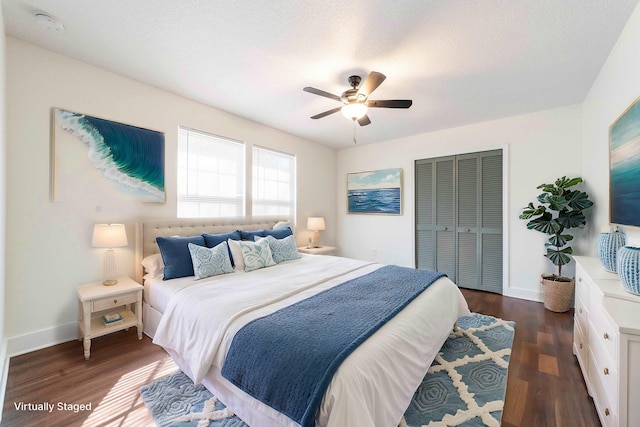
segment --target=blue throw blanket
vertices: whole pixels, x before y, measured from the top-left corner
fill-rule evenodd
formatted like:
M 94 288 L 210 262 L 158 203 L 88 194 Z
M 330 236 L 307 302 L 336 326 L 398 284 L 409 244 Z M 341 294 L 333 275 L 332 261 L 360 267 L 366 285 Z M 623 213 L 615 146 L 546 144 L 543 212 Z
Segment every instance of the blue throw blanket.
M 344 359 L 377 330 L 444 274 L 431 271 L 394 266 L 385 266 L 369 274 L 351 280 L 261 318 L 254 320 L 238 331 L 232 342 L 222 370 L 222 375 L 245 392 L 289 417 L 304 427 L 314 426 L 315 416 L 326 390 L 336 371 Z

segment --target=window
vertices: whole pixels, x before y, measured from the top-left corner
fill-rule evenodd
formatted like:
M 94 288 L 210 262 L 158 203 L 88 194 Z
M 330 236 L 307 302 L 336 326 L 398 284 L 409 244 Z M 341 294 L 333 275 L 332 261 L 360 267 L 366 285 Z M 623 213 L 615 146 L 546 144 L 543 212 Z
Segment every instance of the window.
M 296 161 L 295 156 L 259 147 L 253 146 L 252 192 L 252 214 L 256 216 L 274 216 L 293 217 L 295 213 L 295 201 Z
M 181 127 L 178 132 L 178 190 L 177 217 L 231 217 L 244 215 L 245 169 L 244 143 Z

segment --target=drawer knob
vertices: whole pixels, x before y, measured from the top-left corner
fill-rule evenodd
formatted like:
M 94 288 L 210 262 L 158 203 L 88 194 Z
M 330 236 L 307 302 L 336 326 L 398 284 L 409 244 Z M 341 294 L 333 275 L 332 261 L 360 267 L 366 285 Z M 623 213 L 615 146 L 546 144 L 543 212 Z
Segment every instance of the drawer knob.
M 579 308 L 579 313 L 581 313 L 582 315 L 583 311 L 582 308 Z
M 605 332 L 603 336 L 606 341 L 607 339 L 608 341 L 609 337 L 608 333 Z
M 609 375 L 609 371 L 608 368 L 605 367 L 603 371 L 604 371 L 604 375 Z
M 611 415 L 610 414 L 609 408 L 605 408 L 605 415 L 607 416 Z
M 584 348 L 583 347 L 583 345 L 581 342 L 579 345 L 580 349 Z
M 579 277 L 578 280 L 580 282 L 582 282 L 582 277 Z
M 119 300 L 115 299 L 113 301 L 114 304 L 117 304 L 117 301 Z

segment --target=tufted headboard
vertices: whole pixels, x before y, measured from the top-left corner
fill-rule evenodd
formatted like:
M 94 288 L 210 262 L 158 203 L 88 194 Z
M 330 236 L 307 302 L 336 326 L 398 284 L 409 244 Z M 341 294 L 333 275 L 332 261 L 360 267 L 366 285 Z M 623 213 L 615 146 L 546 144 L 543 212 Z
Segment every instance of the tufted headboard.
M 293 228 L 293 223 L 289 218 L 277 217 L 259 217 L 255 218 L 245 217 L 236 217 L 232 218 L 190 218 L 154 219 L 136 222 L 135 265 L 136 281 L 142 284 L 144 271 L 141 263 L 144 257 L 160 252 L 156 242 L 156 237 L 191 236 L 206 233 L 214 234 L 227 232 L 239 229 L 247 230 L 270 229 L 279 221 L 289 221 Z

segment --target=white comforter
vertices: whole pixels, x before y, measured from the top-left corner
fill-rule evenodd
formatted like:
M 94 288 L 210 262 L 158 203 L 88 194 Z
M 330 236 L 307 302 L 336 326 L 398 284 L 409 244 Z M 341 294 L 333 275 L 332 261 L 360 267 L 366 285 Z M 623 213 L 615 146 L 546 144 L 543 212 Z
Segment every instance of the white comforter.
M 221 382 L 222 388 L 217 396 L 249 424 L 261 427 L 272 426 L 298 426 L 292 420 L 255 400 L 229 384 L 219 374 L 229 347 L 236 332 L 251 320 L 258 318 L 345 281 L 374 271 L 382 265 L 344 258 L 323 256 L 304 256 L 298 260 L 285 262 L 275 266 L 251 272 L 217 276 L 177 291 L 167 307 L 153 341 L 169 350 L 185 373 L 198 383 L 208 375 L 206 384 Z M 466 303 L 456 286 L 446 278 L 441 278 L 351 354 L 338 370 L 324 397 L 316 422 L 320 426 L 396 426 L 411 397 L 458 317 L 469 313 Z M 225 402 L 223 395 L 230 390 L 236 395 L 228 398 L 235 403 Z

